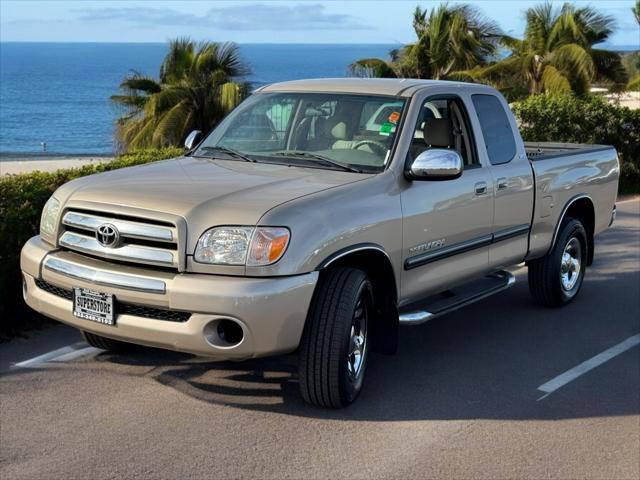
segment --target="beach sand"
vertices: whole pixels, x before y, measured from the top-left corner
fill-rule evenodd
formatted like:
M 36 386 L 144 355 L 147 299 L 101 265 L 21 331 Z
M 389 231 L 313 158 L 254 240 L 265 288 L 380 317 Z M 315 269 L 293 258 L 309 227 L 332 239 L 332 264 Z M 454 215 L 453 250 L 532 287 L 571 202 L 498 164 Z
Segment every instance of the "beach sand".
M 32 160 L 27 158 L 23 159 L 4 159 L 0 160 L 0 175 L 5 175 L 25 173 L 36 171 L 52 172 L 59 169 L 68 168 L 80 167 L 84 165 L 106 162 L 113 160 L 113 157 L 71 157 L 65 156 L 63 157 L 49 157 L 45 159 Z

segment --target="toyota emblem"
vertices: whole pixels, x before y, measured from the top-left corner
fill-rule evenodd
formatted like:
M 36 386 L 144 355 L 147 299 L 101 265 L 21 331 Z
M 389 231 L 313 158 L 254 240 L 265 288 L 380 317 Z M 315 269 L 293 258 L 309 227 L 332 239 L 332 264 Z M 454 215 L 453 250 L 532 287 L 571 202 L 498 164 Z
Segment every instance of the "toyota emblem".
M 102 224 L 97 228 L 96 233 L 96 239 L 102 246 L 111 248 L 116 247 L 119 242 L 120 238 L 119 232 L 115 226 L 111 224 Z

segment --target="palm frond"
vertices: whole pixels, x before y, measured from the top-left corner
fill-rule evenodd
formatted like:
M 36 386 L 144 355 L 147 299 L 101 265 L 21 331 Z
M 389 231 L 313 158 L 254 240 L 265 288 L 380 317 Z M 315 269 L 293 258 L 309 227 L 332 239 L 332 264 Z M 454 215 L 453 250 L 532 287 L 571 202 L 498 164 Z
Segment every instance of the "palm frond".
M 174 83 L 186 77 L 193 61 L 193 57 L 195 53 L 195 45 L 193 41 L 185 36 L 171 41 L 169 44 L 169 50 L 160 68 L 160 79 L 163 84 L 170 83 Z
M 569 80 L 559 71 L 551 65 L 548 65 L 545 69 L 542 75 L 541 83 L 544 91 L 548 93 L 571 93 L 572 89 Z
M 562 8 L 560 15 L 556 18 L 548 35 L 547 39 L 546 50 L 551 51 L 555 48 L 567 44 L 577 44 L 583 46 L 587 46 L 586 36 L 584 31 L 575 14 L 575 8 L 572 4 L 565 3 Z
M 525 12 L 526 18 L 525 39 L 530 48 L 540 53 L 544 53 L 547 49 L 549 35 L 558 16 L 558 12 L 553 7 L 549 0 L 544 3 L 530 8 Z
M 217 82 L 225 82 L 228 78 L 244 76 L 250 74 L 249 70 L 240 59 L 239 50 L 238 46 L 232 43 L 225 43 L 221 44 L 211 43 L 203 43 L 200 46 L 192 64 L 191 74 L 197 77 L 202 76 L 205 78 L 213 74 L 217 74 Z
M 590 7 L 585 7 L 575 10 L 575 14 L 576 22 L 583 33 L 586 40 L 587 45 L 591 46 L 595 44 L 600 43 L 608 39 L 615 29 L 616 23 L 614 17 L 602 14 Z
M 152 117 L 161 115 L 176 105 L 189 97 L 191 93 L 189 89 L 179 85 L 168 87 L 149 98 L 145 105 L 145 115 Z
M 161 90 L 161 86 L 158 82 L 151 78 L 140 74 L 137 72 L 133 71 L 120 83 L 120 88 L 129 93 L 135 92 L 138 93 L 151 94 L 159 92 Z
M 241 102 L 242 96 L 242 85 L 234 82 L 228 82 L 220 86 L 219 102 L 221 107 L 226 115 L 230 112 Z
M 147 97 L 132 95 L 111 95 L 110 100 L 114 103 L 119 104 L 123 106 L 138 110 L 143 108 L 147 100 Z
M 129 140 L 126 143 L 127 147 L 132 149 L 147 148 L 153 146 L 152 140 L 154 131 L 157 124 L 157 119 L 154 117 L 146 117 L 141 119 L 135 123 L 130 133 L 124 137 Z
M 154 129 L 152 137 L 152 146 L 157 147 L 161 147 L 180 144 L 185 138 L 187 133 L 193 129 L 188 120 L 192 110 L 187 100 L 183 100 L 164 113 L 159 119 Z
M 588 52 L 582 46 L 575 44 L 566 44 L 554 51 L 551 61 L 556 68 L 560 69 L 579 77 L 583 77 L 591 80 L 595 74 L 595 68 L 593 60 Z

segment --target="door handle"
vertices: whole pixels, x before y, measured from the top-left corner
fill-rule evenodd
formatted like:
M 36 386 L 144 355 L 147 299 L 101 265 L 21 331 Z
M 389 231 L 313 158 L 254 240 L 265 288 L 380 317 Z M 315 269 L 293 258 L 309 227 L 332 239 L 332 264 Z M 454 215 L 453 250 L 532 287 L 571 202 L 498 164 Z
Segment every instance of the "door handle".
M 500 190 L 504 190 L 508 188 L 508 180 L 505 178 L 501 178 L 497 179 L 497 189 Z
M 475 184 L 475 194 L 478 195 L 483 195 L 487 193 L 487 183 L 485 182 L 479 182 Z

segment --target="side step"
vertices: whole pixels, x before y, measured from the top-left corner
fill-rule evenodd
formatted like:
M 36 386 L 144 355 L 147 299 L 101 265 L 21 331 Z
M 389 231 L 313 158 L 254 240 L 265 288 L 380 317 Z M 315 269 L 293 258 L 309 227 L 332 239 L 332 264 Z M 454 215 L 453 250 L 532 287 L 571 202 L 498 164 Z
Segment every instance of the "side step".
M 445 314 L 480 300 L 507 289 L 515 283 L 515 276 L 507 271 L 500 271 L 460 286 L 409 305 L 401 309 L 399 319 L 400 325 L 418 325 Z

